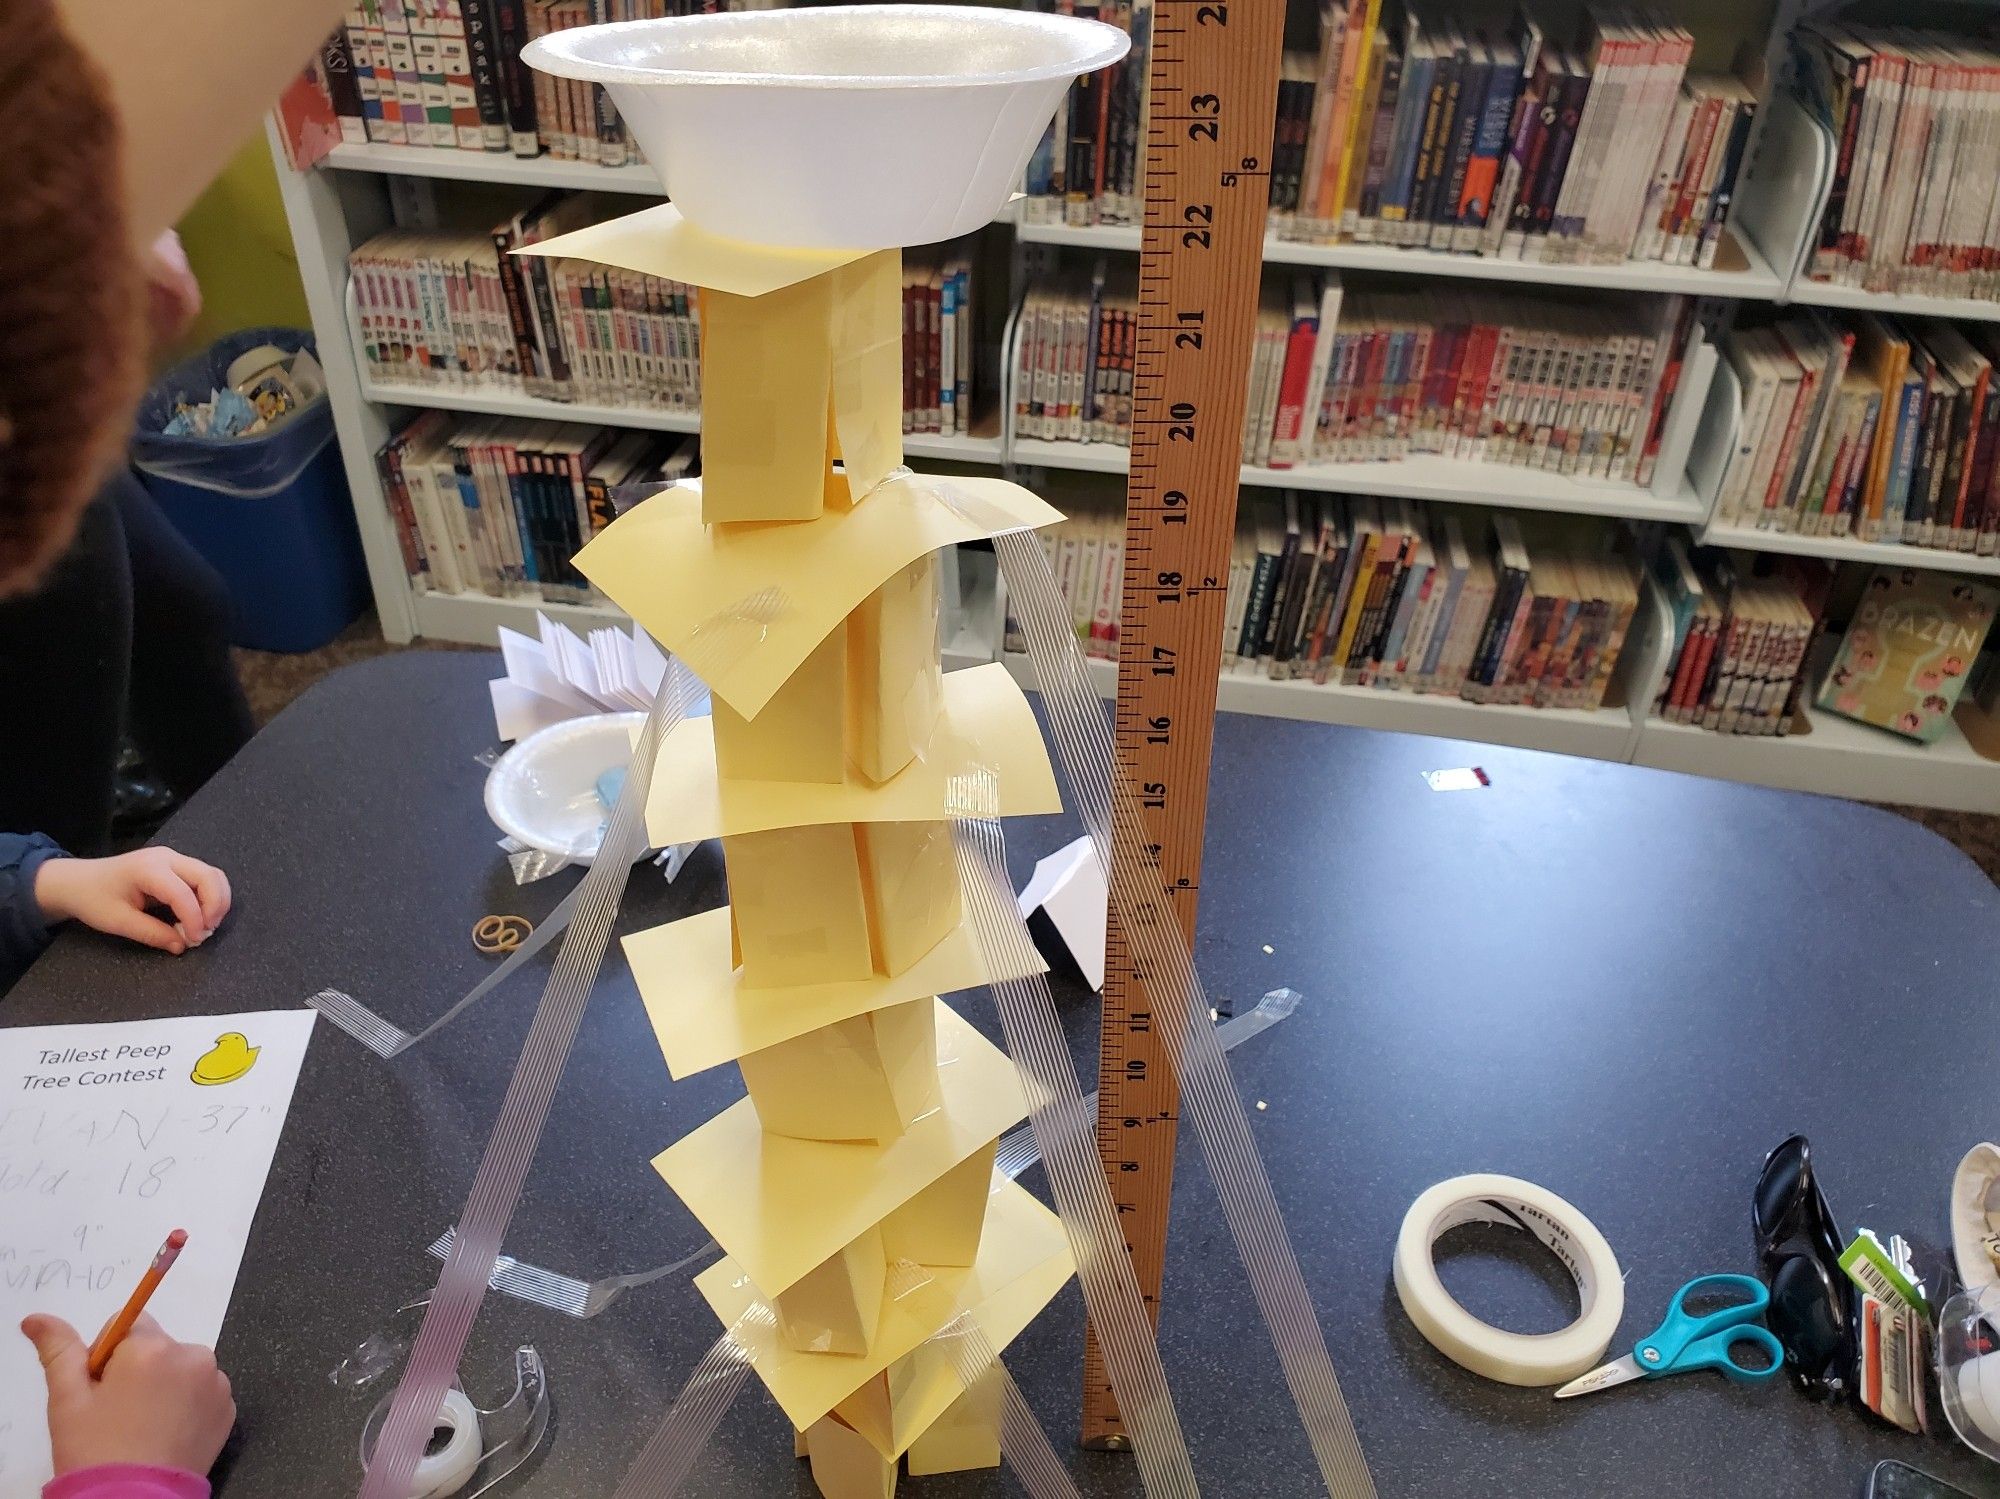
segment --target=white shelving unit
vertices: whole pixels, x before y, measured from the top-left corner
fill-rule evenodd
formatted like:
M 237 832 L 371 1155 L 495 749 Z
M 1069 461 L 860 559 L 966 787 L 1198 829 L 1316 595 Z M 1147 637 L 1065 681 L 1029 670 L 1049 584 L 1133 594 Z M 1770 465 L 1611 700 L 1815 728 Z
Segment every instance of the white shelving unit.
M 358 356 L 345 270 L 350 249 L 391 224 L 390 198 L 422 179 L 663 196 L 650 170 L 427 148 L 344 145 L 304 174 L 288 169 L 274 134 L 272 141 L 384 634 L 489 643 L 500 625 L 522 626 L 537 607 L 580 628 L 618 619 L 614 610 L 427 592 L 408 581 L 373 461 L 399 407 L 424 407 L 669 431 L 698 432 L 699 412 L 550 402 L 509 390 L 403 387 L 369 380 Z M 1470 704 L 1456 698 L 1267 679 L 1240 668 L 1225 671 L 1217 687 L 1222 709 L 1534 748 L 1830 794 L 1971 810 L 2000 811 L 2000 762 L 1982 759 L 1955 727 L 1939 745 L 1921 746 L 1825 715 L 1809 714 L 1810 732 L 1769 738 L 1726 735 L 1654 721 L 1645 714 L 1665 670 L 1665 605 L 1654 598 L 1620 666 L 1627 705 L 1588 712 Z M 1372 245 L 1320 245 L 1267 236 L 1266 263 L 1568 290 L 1706 296 L 1731 304 L 1788 304 L 2000 321 L 2000 304 L 1870 293 L 1807 281 L 1802 271 L 1831 177 L 1831 147 L 1808 119 L 1781 101 L 1766 109 L 1739 193 L 1732 237 L 1743 268 L 1706 270 L 1638 262 L 1606 266 L 1553 266 Z M 1688 403 L 1684 470 L 1648 490 L 1501 466 L 1422 457 L 1396 462 L 1242 469 L 1243 485 L 1369 494 L 1691 525 L 1707 542 L 1767 551 L 2000 576 L 2000 558 L 1712 525 L 1714 491 L 1738 418 L 1735 381 L 1721 377 Z M 1124 474 L 1129 453 L 1116 445 L 1039 440 L 1012 431 L 1012 318 L 1003 344 L 999 431 L 983 437 L 906 437 L 913 459 Z M 1025 658 L 1000 652 L 1001 596 L 985 556 L 969 558 L 961 625 L 946 651 L 951 666 L 1002 657 L 1019 676 L 1030 671 Z M 1005 212 L 1019 243 L 1106 254 L 1137 253 L 1138 228 L 1030 223 L 1018 202 Z M 1110 662 L 1092 662 L 1093 679 L 1108 696 L 1115 674 Z M 1787 26 L 1796 6 L 1787 0 L 1778 24 Z
M 1748 264 L 1740 272 L 1634 261 L 1613 265 L 1554 265 L 1436 251 L 1357 243 L 1323 244 L 1286 239 L 1274 233 L 1265 236 L 1264 263 L 1571 288 L 1699 295 L 1777 301 L 1786 285 L 1756 247 L 1739 237 L 1735 241 Z M 1073 226 L 1019 221 L 1017 231 L 1022 242 L 1135 253 L 1140 249 L 1141 231 L 1137 226 Z
M 1684 474 L 1675 494 L 1665 496 L 1636 486 L 1581 479 L 1524 468 L 1466 462 L 1422 454 L 1395 462 L 1322 464 L 1283 469 L 1243 466 L 1239 481 L 1246 486 L 1394 496 L 1415 499 L 1700 525 L 1709 509 Z M 1113 473 L 1127 472 L 1130 452 L 1117 444 L 1070 442 L 1014 437 L 1008 450 L 1014 464 Z

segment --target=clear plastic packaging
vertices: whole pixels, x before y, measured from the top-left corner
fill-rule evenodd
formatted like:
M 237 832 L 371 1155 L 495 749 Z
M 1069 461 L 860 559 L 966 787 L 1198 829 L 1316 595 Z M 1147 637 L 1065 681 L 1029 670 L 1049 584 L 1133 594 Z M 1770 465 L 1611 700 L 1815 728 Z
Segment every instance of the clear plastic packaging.
M 1993 1462 L 2000 1463 L 2000 1287 L 1989 1286 L 1952 1295 L 1939 1310 L 1936 1357 L 1941 1402 L 1954 1432 L 1966 1446 Z

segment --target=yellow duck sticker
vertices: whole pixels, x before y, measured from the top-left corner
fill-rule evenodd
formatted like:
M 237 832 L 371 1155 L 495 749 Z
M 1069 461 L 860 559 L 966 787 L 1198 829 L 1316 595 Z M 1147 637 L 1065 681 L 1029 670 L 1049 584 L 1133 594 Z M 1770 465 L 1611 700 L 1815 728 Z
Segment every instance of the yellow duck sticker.
M 255 1064 L 261 1048 L 250 1046 L 242 1033 L 230 1032 L 218 1037 L 215 1046 L 196 1061 L 190 1075 L 193 1082 L 199 1085 L 221 1085 L 237 1080 L 249 1072 Z

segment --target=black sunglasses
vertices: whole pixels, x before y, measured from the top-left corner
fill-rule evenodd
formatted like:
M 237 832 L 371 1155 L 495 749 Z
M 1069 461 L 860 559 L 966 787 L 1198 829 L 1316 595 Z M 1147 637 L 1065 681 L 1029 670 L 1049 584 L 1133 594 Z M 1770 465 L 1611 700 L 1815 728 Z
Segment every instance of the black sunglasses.
M 1787 1368 L 1801 1389 L 1816 1396 L 1834 1396 L 1851 1388 L 1855 1357 L 1856 1295 L 1838 1261 L 1843 1248 L 1841 1232 L 1812 1170 L 1810 1143 L 1803 1135 L 1793 1135 L 1769 1152 L 1753 1193 L 1752 1216 L 1761 1273 L 1772 1296 L 1766 1320 L 1785 1350 Z

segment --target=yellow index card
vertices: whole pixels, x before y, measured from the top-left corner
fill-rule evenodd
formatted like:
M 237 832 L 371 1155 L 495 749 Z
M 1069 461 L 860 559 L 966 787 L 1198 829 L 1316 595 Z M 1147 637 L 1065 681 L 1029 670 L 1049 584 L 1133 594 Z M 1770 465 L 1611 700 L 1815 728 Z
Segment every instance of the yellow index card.
M 683 481 L 645 500 L 605 529 L 576 555 L 577 568 L 742 715 L 753 718 L 823 639 L 891 576 L 931 551 L 1013 530 L 1043 527 L 1061 521 L 1061 514 L 1017 484 L 997 479 L 912 476 L 882 485 L 849 509 L 823 512 L 817 520 L 788 524 L 712 527 L 703 524 L 700 480 Z
M 743 1318 L 751 1306 L 768 1306 L 738 1263 L 726 1257 L 696 1277 L 696 1285 L 716 1316 L 743 1341 L 757 1373 L 796 1428 L 807 1428 L 876 1376 L 910 1353 L 968 1308 L 997 1353 L 1011 1343 L 1066 1283 L 1074 1269 L 1060 1219 L 1020 1186 L 997 1177 L 978 1258 L 971 1268 L 925 1267 L 926 1281 L 910 1289 L 908 1271 L 890 1276 L 875 1339 L 865 1356 L 855 1357 L 797 1351 L 785 1346 L 771 1317 Z M 962 1393 L 950 1356 L 932 1347 L 909 1381 L 909 1441 Z
M 702 517 L 707 523 L 809 521 L 821 514 L 825 479 L 828 396 L 833 376 L 833 277 L 816 277 L 753 299 L 713 290 L 703 296 L 701 340 L 703 493 Z
M 740 242 L 707 233 L 685 219 L 677 207 L 668 202 L 518 249 L 517 254 L 575 258 L 747 297 L 758 297 L 869 256 L 870 251 L 784 248 Z
M 765 1296 L 776 1296 L 1022 1118 L 1028 1111 L 1013 1063 L 944 1003 L 937 1008 L 940 1105 L 903 1133 L 881 1143 L 805 1141 L 764 1133 L 751 1100 L 741 1100 L 655 1157 L 654 1167 Z
M 902 465 L 903 312 L 900 250 L 885 250 L 845 265 L 832 275 L 834 305 L 832 390 L 839 447 L 850 492 L 858 500 Z
M 1049 757 L 1027 698 L 1002 663 L 945 673 L 939 726 L 925 754 L 885 782 L 872 784 L 850 766 L 840 784 L 767 780 L 739 781 L 718 776 L 712 720 L 706 717 L 683 720 L 660 746 L 647 805 L 648 834 L 655 847 L 778 828 L 834 823 L 937 821 L 950 815 L 947 800 L 954 777 L 979 765 L 992 769 L 1003 816 L 1050 814 L 1062 808 Z
M 732 960 L 729 907 L 722 907 L 625 937 L 624 951 L 671 1075 L 677 1080 L 822 1027 L 907 1000 L 960 991 L 1045 970 L 1029 943 L 1008 942 L 993 957 L 1015 960 L 998 973 L 990 972 L 973 922 L 967 917 L 901 975 L 773 988 L 751 987 Z

